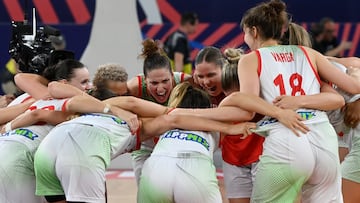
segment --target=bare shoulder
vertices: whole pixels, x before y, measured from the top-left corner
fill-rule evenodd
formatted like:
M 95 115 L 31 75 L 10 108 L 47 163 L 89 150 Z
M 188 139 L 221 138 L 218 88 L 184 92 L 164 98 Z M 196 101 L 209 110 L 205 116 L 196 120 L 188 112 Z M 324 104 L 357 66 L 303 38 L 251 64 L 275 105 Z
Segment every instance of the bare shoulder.
M 140 95 L 139 94 L 139 80 L 137 76 L 133 77 L 132 79 L 128 80 L 127 85 L 129 95 L 136 96 Z

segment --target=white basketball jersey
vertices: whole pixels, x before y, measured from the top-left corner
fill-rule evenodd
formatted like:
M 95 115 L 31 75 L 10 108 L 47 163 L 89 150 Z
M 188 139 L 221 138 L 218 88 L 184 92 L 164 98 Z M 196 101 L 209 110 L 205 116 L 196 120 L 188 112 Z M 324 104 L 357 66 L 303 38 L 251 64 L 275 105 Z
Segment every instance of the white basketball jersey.
M 266 47 L 256 50 L 259 58 L 259 66 L 258 70 L 260 79 L 260 93 L 263 98 L 271 104 L 276 97 L 282 95 L 294 96 L 303 95 L 310 95 L 320 93 L 320 79 L 316 70 L 311 63 L 304 48 L 300 46 L 295 46 L 287 45 L 285 46 L 280 46 Z
M 50 131 L 54 126 L 47 124 L 40 123 L 36 124 L 30 126 L 18 128 L 13 130 L 8 133 L 2 134 L 4 135 L 0 139 L 5 140 L 11 140 L 23 143 L 29 147 L 29 149 L 36 150 L 36 149 L 40 143 L 44 138 Z M 50 99 L 48 100 L 39 100 L 35 102 L 30 106 L 26 112 L 31 111 L 38 109 L 57 111 L 65 110 L 65 104 L 68 99 Z
M 154 149 L 152 154 L 155 154 L 169 156 L 175 156 L 176 158 L 178 152 L 198 152 L 210 157 L 213 158 L 213 153 L 217 148 L 219 144 L 219 133 L 215 132 L 190 131 L 175 129 L 167 132 L 160 136 L 159 140 Z
M 22 94 L 17 97 L 9 104 L 8 103 L 8 107 L 11 106 L 19 104 L 24 102 L 31 98 L 32 98 L 28 93 L 24 93 Z

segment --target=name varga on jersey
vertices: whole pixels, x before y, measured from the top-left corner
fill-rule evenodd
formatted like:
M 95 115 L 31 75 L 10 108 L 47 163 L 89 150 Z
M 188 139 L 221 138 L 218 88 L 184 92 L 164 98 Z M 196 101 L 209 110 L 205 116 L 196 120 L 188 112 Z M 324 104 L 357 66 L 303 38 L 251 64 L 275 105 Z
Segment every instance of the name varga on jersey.
M 293 53 L 291 52 L 281 53 L 277 53 L 271 52 L 272 56 L 273 56 L 275 61 L 278 62 L 293 62 L 294 60 Z

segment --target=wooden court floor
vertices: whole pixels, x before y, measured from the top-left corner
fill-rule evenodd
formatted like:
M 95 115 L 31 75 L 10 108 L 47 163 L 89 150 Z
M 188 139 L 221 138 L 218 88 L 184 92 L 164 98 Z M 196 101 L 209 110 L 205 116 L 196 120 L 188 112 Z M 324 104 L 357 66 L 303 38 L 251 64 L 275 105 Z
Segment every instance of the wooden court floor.
M 106 176 L 107 180 L 106 182 L 107 186 L 108 198 L 108 203 L 136 203 L 136 196 L 137 188 L 135 179 L 131 170 L 111 170 L 109 171 L 108 171 Z M 224 198 L 224 194 L 223 179 L 221 175 L 221 171 L 218 174 L 219 185 L 222 193 L 223 199 L 223 203 L 228 203 L 228 201 Z

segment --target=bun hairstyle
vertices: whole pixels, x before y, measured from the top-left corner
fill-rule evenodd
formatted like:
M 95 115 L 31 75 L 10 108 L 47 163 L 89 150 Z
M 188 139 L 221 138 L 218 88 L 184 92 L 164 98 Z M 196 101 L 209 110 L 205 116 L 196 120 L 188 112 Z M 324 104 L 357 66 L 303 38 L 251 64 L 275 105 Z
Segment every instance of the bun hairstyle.
M 240 59 L 240 58 L 244 53 L 245 52 L 241 49 L 232 48 L 228 48 L 224 50 L 224 56 L 227 62 L 231 64 L 236 64 L 237 66 L 237 64 Z
M 155 69 L 161 68 L 165 68 L 169 70 L 172 73 L 170 61 L 166 54 L 162 48 L 161 43 L 158 41 L 152 40 L 154 39 L 145 39 L 142 43 L 143 47 L 142 52 L 139 56 L 144 59 L 143 72 L 146 78 L 148 72 Z
M 288 19 L 288 15 L 286 11 L 286 5 L 283 1 L 279 0 L 272 0 L 267 2 L 264 2 L 246 11 L 240 23 L 241 27 L 256 27 L 261 37 L 266 40 L 271 38 L 273 39 L 280 40 L 285 26 L 287 28 Z
M 144 58 L 150 57 L 156 54 L 165 55 L 167 55 L 166 54 L 161 47 L 159 41 L 156 41 L 152 39 L 148 38 L 149 39 L 145 39 L 142 43 L 143 47 L 142 52 L 140 56 Z
M 239 84 L 237 68 L 238 61 L 239 61 L 244 52 L 242 49 L 228 48 L 224 50 L 224 57 L 226 61 L 222 69 L 222 73 L 221 78 L 222 89 L 225 91 L 231 91 L 229 90 L 239 89 Z

